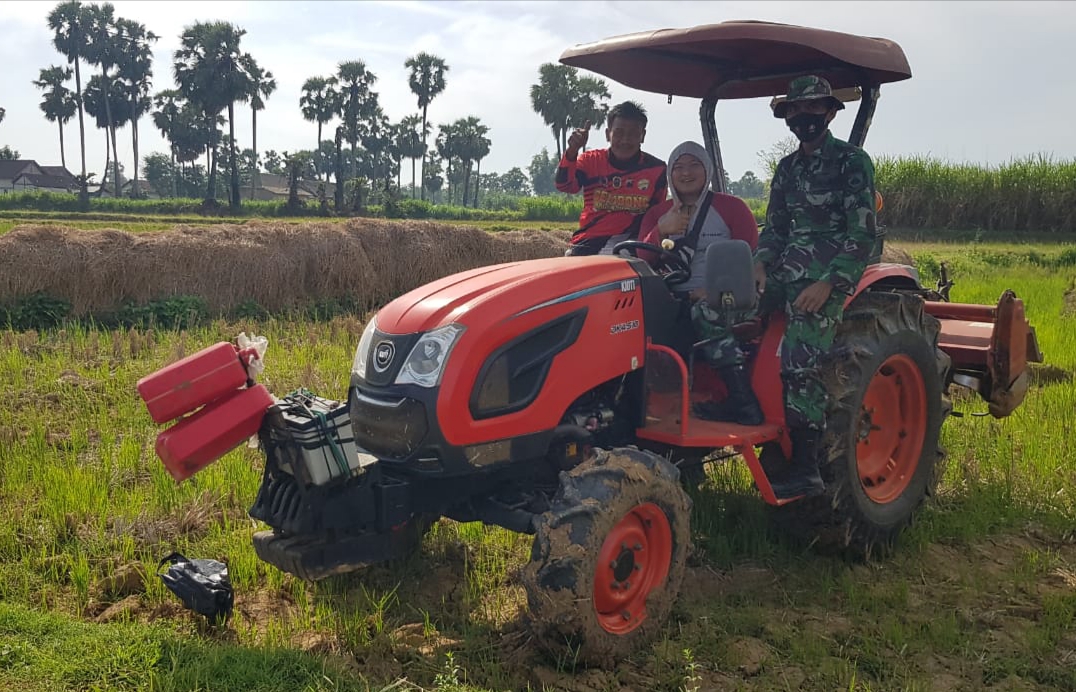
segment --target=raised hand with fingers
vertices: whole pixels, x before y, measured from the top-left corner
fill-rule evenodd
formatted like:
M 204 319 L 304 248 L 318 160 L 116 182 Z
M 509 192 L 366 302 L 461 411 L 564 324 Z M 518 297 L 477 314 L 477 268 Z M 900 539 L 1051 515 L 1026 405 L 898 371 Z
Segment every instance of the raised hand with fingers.
M 569 137 L 567 143 L 566 154 L 569 160 L 575 160 L 580 149 L 586 145 L 591 127 L 591 121 L 588 119 L 581 128 L 575 129 Z

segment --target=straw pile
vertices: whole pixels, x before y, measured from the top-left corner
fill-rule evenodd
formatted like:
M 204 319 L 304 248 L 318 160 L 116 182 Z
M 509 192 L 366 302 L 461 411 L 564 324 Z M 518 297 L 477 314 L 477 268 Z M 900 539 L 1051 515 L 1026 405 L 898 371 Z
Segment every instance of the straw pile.
M 476 228 L 421 221 L 393 222 L 359 218 L 344 223 L 253 222 L 239 225 L 178 226 L 166 232 L 133 234 L 111 230 L 83 230 L 51 226 L 23 225 L 0 237 L 0 304 L 8 304 L 23 296 L 39 292 L 69 301 L 76 316 L 115 309 L 130 302 L 139 304 L 179 295 L 200 296 L 211 311 L 227 311 L 250 300 L 273 312 L 327 300 L 351 300 L 361 305 L 378 306 L 413 288 L 449 274 L 488 264 L 562 255 L 567 246 L 568 232 L 520 231 L 492 234 Z
M 434 222 L 356 219 L 346 222 L 251 222 L 237 225 L 177 226 L 165 232 L 132 234 L 114 230 L 83 230 L 52 226 L 21 225 L 0 238 L 0 306 L 38 292 L 70 302 L 75 316 L 111 311 L 129 303 L 139 305 L 174 296 L 187 295 L 200 296 L 211 311 L 226 312 L 250 300 L 270 311 L 280 311 L 329 300 L 350 301 L 373 309 L 414 288 L 444 276 L 480 266 L 564 255 L 570 231 L 519 230 L 498 233 Z M 887 245 L 884 260 L 911 263 L 906 253 Z

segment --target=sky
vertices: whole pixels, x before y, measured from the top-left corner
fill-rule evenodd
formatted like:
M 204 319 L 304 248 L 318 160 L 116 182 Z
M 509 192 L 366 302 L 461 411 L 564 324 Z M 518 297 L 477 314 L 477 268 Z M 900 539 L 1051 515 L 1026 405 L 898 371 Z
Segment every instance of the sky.
M 173 87 L 171 63 L 183 28 L 197 21 L 227 20 L 246 31 L 241 47 L 275 75 L 278 87 L 258 116 L 258 150 L 296 151 L 316 146 L 316 124 L 303 120 L 298 106 L 302 84 L 310 76 L 330 76 L 341 61 L 361 59 L 374 74 L 382 107 L 393 122 L 418 111 L 403 62 L 422 50 L 443 57 L 449 66 L 446 89 L 428 108 L 434 126 L 474 114 L 490 127 L 491 153 L 482 163 L 483 172 L 503 172 L 516 165 L 524 169 L 542 147 L 555 151 L 553 135 L 530 106 L 529 91 L 543 62 L 554 62 L 571 46 L 627 33 L 749 19 L 786 23 L 891 39 L 903 47 L 914 77 L 884 87 L 865 147 L 872 156 L 931 156 L 948 161 L 995 165 L 1039 153 L 1059 159 L 1076 159 L 1076 89 L 1067 70 L 1076 33 L 1076 2 L 674 2 L 670 1 L 482 2 L 391 0 L 296 2 L 261 0 L 253 2 L 115 0 L 116 15 L 142 22 L 161 38 L 155 45 L 154 92 Z M 32 85 L 41 68 L 65 63 L 52 45 L 45 18 L 57 2 L 0 1 L 0 106 L 7 110 L 0 128 L 0 142 L 45 165 L 60 164 L 58 126 L 45 120 L 39 108 L 42 92 Z M 726 168 L 734 181 L 747 170 L 762 171 L 758 153 L 791 134 L 770 112 L 766 98 L 720 103 L 718 127 Z M 650 119 L 644 150 L 663 159 L 684 139 L 701 140 L 697 100 L 639 92 L 608 80 L 613 104 L 630 99 L 644 104 Z M 105 160 L 105 134 L 86 123 L 87 168 L 100 176 Z M 140 154 L 168 151 L 167 144 L 147 117 L 139 127 Z M 77 117 L 65 129 L 68 169 L 79 172 Z M 250 108 L 238 108 L 237 139 L 241 147 L 250 146 Z M 118 131 L 121 159 L 129 176 L 132 156 L 130 128 Z M 855 107 L 840 112 L 832 127 L 836 136 L 847 137 Z M 591 131 L 590 148 L 605 144 L 603 131 Z

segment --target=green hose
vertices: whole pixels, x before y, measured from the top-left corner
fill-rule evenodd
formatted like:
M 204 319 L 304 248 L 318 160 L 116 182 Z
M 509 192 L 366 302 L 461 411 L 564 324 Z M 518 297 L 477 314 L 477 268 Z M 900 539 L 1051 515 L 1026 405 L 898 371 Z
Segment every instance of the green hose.
M 332 456 L 338 468 L 342 475 L 350 475 L 351 467 L 347 460 L 343 451 L 338 444 L 334 432 L 331 428 L 325 414 L 319 411 L 315 413 L 306 402 L 317 398 L 312 392 L 304 388 L 300 388 L 286 395 L 285 399 L 301 408 L 315 421 L 323 436 L 327 439 Z

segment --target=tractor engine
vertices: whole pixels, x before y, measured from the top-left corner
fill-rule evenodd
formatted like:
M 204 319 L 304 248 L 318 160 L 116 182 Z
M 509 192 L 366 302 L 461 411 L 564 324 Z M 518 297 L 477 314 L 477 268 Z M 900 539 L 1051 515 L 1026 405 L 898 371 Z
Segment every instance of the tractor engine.
M 583 428 L 592 434 L 596 435 L 604 433 L 612 428 L 614 423 L 615 413 L 611 407 L 603 406 L 594 410 L 582 409 L 570 412 L 566 417 L 565 423 Z

